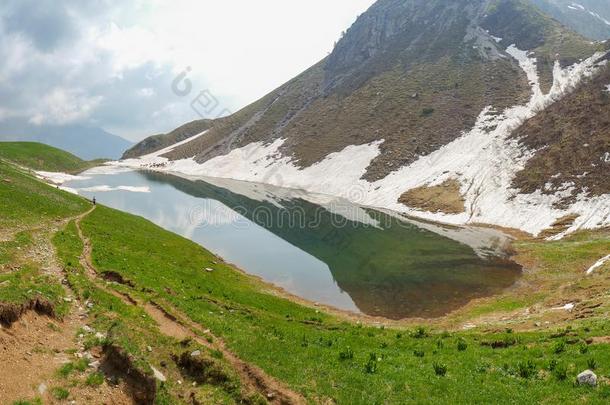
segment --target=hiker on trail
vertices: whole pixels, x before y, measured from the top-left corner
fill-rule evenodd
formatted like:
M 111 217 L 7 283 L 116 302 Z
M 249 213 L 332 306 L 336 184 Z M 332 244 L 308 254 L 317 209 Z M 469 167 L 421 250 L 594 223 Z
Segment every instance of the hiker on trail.
M 96 199 L 97 198 L 93 197 L 92 202 L 95 207 L 96 204 Z

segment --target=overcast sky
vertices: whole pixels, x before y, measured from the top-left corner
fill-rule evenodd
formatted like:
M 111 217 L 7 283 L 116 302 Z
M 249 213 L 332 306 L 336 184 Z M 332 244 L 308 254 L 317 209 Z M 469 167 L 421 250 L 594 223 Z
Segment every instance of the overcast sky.
M 211 115 L 235 111 L 269 92 L 326 56 L 337 39 L 375 0 L 258 0 L 1 0 L 0 5 L 0 120 L 20 118 L 39 125 L 87 124 L 99 127 L 132 140 L 136 140 L 153 133 L 164 132 L 197 117 L 190 104 L 205 89 L 219 101 Z M 175 78 L 187 72 L 177 84 L 178 93 L 171 88 Z

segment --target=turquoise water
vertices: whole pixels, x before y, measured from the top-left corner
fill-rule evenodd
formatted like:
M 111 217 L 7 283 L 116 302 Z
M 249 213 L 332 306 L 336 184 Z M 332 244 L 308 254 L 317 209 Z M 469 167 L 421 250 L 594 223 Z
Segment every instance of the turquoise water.
M 75 181 L 65 184 L 90 198 L 95 197 L 99 203 L 146 218 L 166 229 L 191 239 L 244 270 L 303 298 L 346 310 L 394 319 L 413 317 L 438 317 L 462 306 L 475 298 L 493 295 L 513 285 L 521 273 L 520 267 L 506 259 L 498 247 L 504 242 L 501 236 L 488 237 L 491 231 L 453 228 L 418 222 L 375 210 L 354 205 L 342 200 L 264 185 L 217 179 L 189 179 L 151 172 L 129 171 L 111 174 L 85 174 L 88 179 Z

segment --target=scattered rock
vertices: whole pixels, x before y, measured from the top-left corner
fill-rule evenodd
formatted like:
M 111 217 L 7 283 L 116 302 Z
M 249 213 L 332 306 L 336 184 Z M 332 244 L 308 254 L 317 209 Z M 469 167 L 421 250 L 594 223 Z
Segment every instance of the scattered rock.
M 162 382 L 166 382 L 167 380 L 163 374 L 158 370 L 155 368 L 151 366 L 150 368 L 152 369 L 154 377 L 158 380 Z
M 98 332 L 95 335 L 96 338 L 102 340 L 106 338 L 106 334 Z
M 152 352 L 152 347 L 151 346 L 147 346 L 146 348 L 148 352 Z
M 206 268 L 205 271 L 209 272 L 213 272 L 215 270 L 211 268 Z
M 100 361 L 96 360 L 94 361 L 92 361 L 88 366 L 93 369 L 97 370 L 100 366 Z
M 40 395 L 44 395 L 47 390 L 47 385 L 45 383 L 41 383 L 38 387 L 38 391 Z
M 69 303 L 72 302 L 72 298 L 66 297 L 63 298 L 64 301 Z
M 86 325 L 82 327 L 83 331 L 85 331 L 87 333 L 92 333 L 95 331 L 92 328 L 87 325 Z
M 191 357 L 196 357 L 201 355 L 201 351 L 199 350 L 195 350 L 197 351 L 193 351 L 191 354 Z
M 579 385 L 588 385 L 594 387 L 597 385 L 597 378 L 596 374 L 592 371 L 590 370 L 586 370 L 578 375 L 577 377 L 577 381 Z

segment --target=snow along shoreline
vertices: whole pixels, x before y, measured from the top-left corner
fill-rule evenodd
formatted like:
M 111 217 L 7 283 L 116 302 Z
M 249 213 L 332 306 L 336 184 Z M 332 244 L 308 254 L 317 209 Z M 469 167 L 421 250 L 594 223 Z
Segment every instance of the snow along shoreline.
M 532 89 L 532 96 L 527 104 L 515 106 L 500 112 L 489 106 L 481 112 L 473 129 L 463 133 L 461 137 L 407 166 L 400 168 L 383 179 L 372 183 L 361 179 L 371 161 L 380 154 L 381 140 L 369 144 L 348 146 L 340 152 L 329 154 L 323 161 L 303 169 L 296 167 L 288 157 L 282 157 L 279 150 L 285 139 L 278 139 L 268 144 L 256 142 L 200 164 L 193 159 L 170 161 L 162 155 L 205 134 L 205 132 L 172 146 L 140 158 L 107 163 L 112 166 L 146 169 L 192 176 L 227 178 L 302 190 L 341 197 L 360 205 L 388 209 L 426 220 L 456 225 L 479 223 L 519 229 L 535 235 L 548 228 L 558 219 L 571 214 L 579 215 L 573 225 L 555 239 L 580 229 L 590 229 L 610 225 L 610 194 L 592 198 L 579 195 L 573 205 L 563 210 L 552 206 L 574 187 L 569 184 L 551 196 L 539 191 L 523 195 L 511 188 L 512 180 L 534 153 L 521 147 L 516 140 L 509 139 L 510 134 L 526 120 L 573 90 L 582 79 L 590 76 L 607 61 L 596 63 L 605 53 L 600 53 L 564 69 L 556 62 L 554 68 L 554 81 L 549 94 L 542 93 L 536 66 L 536 59 L 513 45 L 505 51 L 515 59 L 526 74 Z M 466 202 L 466 212 L 459 214 L 432 213 L 406 207 L 397 201 L 405 191 L 418 187 L 438 185 L 449 179 L 458 179 Z

